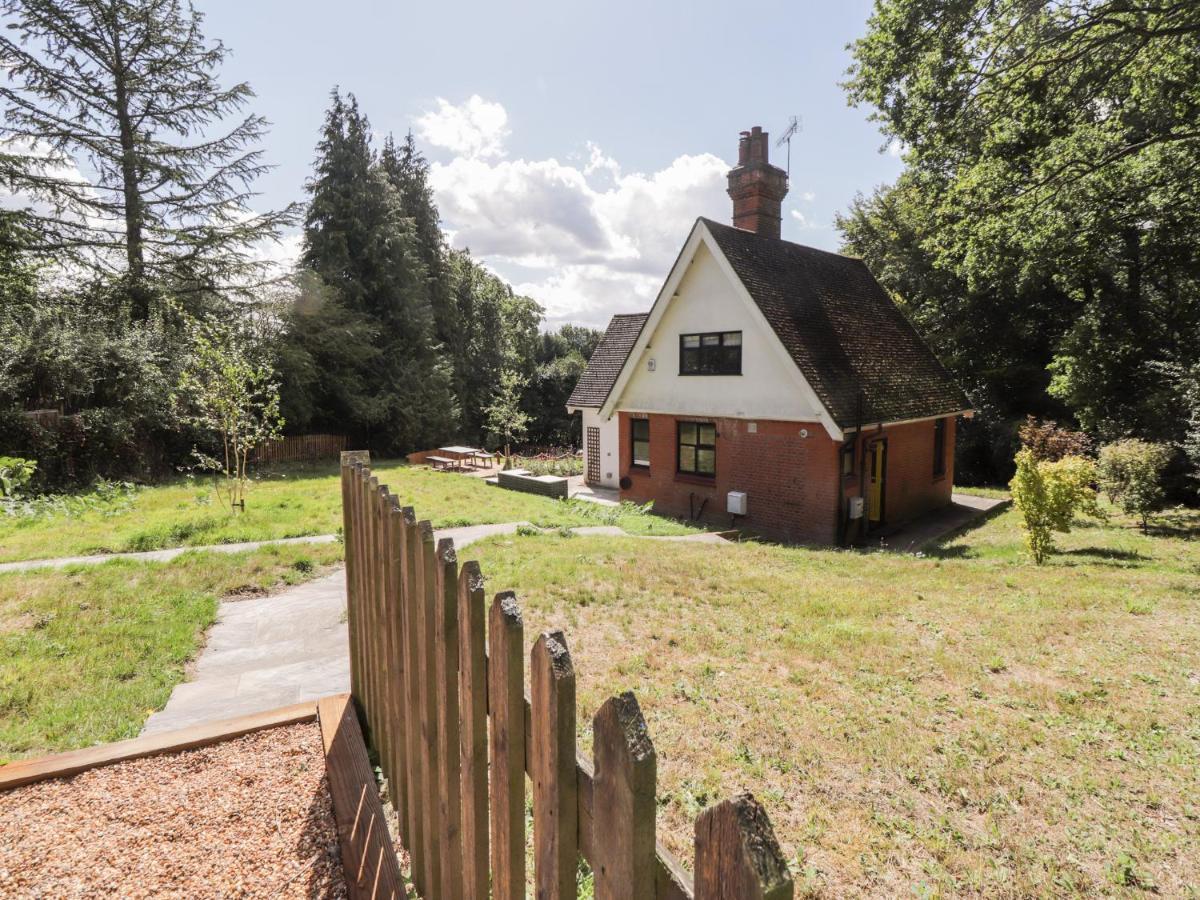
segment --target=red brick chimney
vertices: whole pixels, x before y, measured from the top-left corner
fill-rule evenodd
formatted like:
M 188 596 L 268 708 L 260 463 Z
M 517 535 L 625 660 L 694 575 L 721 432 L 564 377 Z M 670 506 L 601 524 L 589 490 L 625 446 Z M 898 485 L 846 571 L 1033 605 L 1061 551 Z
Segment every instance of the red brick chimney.
M 733 226 L 777 239 L 781 237 L 781 204 L 788 191 L 788 175 L 781 169 L 768 163 L 768 134 L 756 125 L 751 131 L 740 133 L 738 165 L 728 173 L 728 193 L 733 201 Z

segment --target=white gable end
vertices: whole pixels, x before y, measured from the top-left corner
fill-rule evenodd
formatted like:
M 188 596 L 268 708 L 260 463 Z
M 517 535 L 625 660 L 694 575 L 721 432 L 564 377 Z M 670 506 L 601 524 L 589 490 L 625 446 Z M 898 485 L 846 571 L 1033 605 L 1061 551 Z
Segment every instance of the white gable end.
M 606 406 L 621 411 L 709 417 L 728 417 L 793 421 L 820 421 L 831 427 L 827 413 L 759 310 L 735 276 L 701 222 L 691 236 L 617 382 Z M 741 331 L 742 335 L 742 375 L 680 375 L 680 335 Z

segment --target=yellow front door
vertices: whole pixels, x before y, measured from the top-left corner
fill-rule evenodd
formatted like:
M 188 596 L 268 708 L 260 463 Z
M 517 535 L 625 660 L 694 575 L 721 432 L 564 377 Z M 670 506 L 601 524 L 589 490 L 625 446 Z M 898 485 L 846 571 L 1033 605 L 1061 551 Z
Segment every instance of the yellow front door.
M 870 523 L 877 524 L 882 522 L 886 445 L 882 443 L 877 443 L 872 446 L 870 453 L 869 488 L 869 505 L 868 518 Z

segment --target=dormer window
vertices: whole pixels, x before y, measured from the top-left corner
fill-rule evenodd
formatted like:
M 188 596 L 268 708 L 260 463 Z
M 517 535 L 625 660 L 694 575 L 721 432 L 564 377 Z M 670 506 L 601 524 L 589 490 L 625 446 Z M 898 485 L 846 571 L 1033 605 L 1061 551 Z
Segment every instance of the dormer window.
M 742 347 L 742 331 L 712 333 L 684 334 L 680 336 L 680 375 L 741 375 Z

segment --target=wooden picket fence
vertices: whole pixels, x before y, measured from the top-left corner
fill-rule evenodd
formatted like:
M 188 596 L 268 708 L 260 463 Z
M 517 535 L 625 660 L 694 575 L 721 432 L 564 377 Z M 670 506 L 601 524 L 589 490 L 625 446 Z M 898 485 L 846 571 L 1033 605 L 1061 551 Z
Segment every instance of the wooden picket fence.
M 345 436 L 328 434 L 311 434 L 309 435 L 289 435 L 276 439 L 266 441 L 254 450 L 255 462 L 266 463 L 289 462 L 337 458 L 345 448 L 347 440 Z
M 525 692 L 526 634 L 515 594 L 498 592 L 488 606 L 478 563 L 459 563 L 452 540 L 435 541 L 433 529 L 372 475 L 365 452 L 342 453 L 342 482 L 352 690 L 370 746 L 376 754 L 398 817 L 398 838 L 410 855 L 411 878 L 420 897 L 520 900 L 526 896 L 526 776 L 532 781 L 533 875 L 538 899 L 575 898 L 579 857 L 591 864 L 596 898 L 792 898 L 794 887 L 765 812 L 749 793 L 708 808 L 696 820 L 694 879 L 655 838 L 656 755 L 636 698 L 629 692 L 608 699 L 594 716 L 594 754 L 591 761 L 577 751 L 575 673 L 565 636 L 556 630 L 538 635 L 529 656 L 531 691 Z

